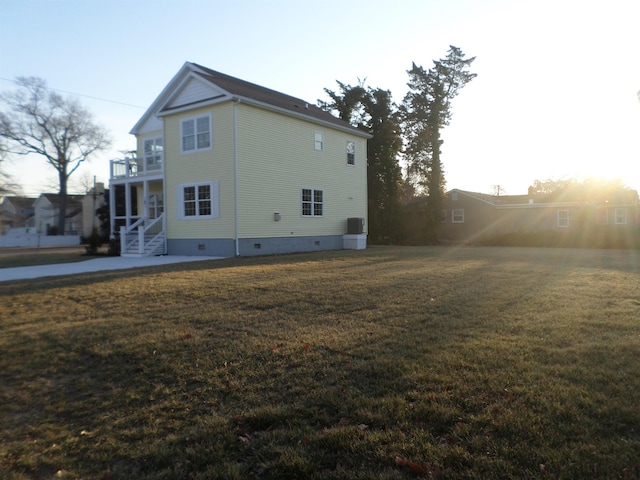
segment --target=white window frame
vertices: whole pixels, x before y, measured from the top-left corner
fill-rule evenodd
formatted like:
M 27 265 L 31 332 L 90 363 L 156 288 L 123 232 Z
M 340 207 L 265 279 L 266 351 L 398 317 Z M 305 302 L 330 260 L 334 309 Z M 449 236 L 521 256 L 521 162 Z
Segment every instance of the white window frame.
M 149 218 L 154 219 L 159 217 L 164 211 L 164 197 L 162 192 L 155 192 L 149 194 L 148 202 L 148 206 L 147 210 Z
M 451 222 L 454 223 L 464 223 L 464 209 L 452 209 L 451 214 Z
M 304 187 L 301 190 L 301 210 L 302 216 L 306 218 L 317 217 L 324 217 L 324 194 L 323 190 Z M 308 191 L 310 195 L 309 199 L 305 199 L 305 191 Z M 305 206 L 307 204 L 309 213 L 305 213 Z M 317 200 L 317 193 L 319 193 L 321 197 L 320 201 Z M 317 213 L 318 206 L 320 209 L 320 213 Z
M 143 154 L 145 171 L 154 170 L 158 170 L 162 168 L 162 166 L 164 155 L 164 146 L 163 137 L 146 138 L 143 142 Z M 150 151 L 147 150 L 147 145 L 150 144 Z
M 180 119 L 180 129 L 181 133 L 180 138 L 180 143 L 181 153 L 191 153 L 209 150 L 211 150 L 213 145 L 212 124 L 212 119 L 210 114 L 209 114 Z M 185 149 L 185 138 L 186 136 L 184 131 L 186 123 L 192 123 L 193 133 L 188 135 L 194 137 L 194 148 Z M 205 118 L 208 120 L 208 131 L 198 130 L 198 121 Z M 199 147 L 199 137 L 202 135 L 208 135 L 208 145 L 204 147 Z
M 627 208 L 623 207 L 616 207 L 615 209 L 614 218 L 614 222 L 616 225 L 620 225 L 627 224 L 628 220 L 627 219 Z
M 323 151 L 324 149 L 324 133 L 315 131 L 314 136 L 314 149 L 317 151 Z
M 346 143 L 346 151 L 347 165 L 351 166 L 355 166 L 356 162 L 356 145 L 355 141 L 351 140 L 347 140 Z
M 177 217 L 180 219 L 193 220 L 219 218 L 219 183 L 215 181 L 195 183 L 182 184 L 177 187 Z M 195 203 L 195 215 L 187 215 L 185 212 L 185 203 L 186 201 Z M 210 207 L 210 214 L 200 214 L 201 203 L 209 199 Z M 209 186 L 210 198 L 200 199 L 200 189 L 205 186 Z M 195 188 L 195 195 L 193 200 L 189 199 L 185 200 L 185 188 Z
M 569 227 L 570 223 L 570 211 L 565 209 L 561 210 L 557 210 L 557 227 L 560 228 L 565 228 Z

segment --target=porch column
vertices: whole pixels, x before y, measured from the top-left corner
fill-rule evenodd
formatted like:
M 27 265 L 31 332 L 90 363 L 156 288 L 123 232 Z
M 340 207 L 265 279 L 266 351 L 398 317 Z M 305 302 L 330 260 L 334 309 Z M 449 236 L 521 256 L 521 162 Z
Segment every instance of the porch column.
M 126 224 L 126 228 L 130 227 L 131 223 L 132 210 L 131 197 L 131 187 L 128 183 L 124 185 L 125 189 L 125 206 Z
M 116 233 L 115 226 L 115 210 L 116 206 L 115 201 L 115 185 L 110 185 L 109 192 L 109 202 L 110 228 L 111 232 L 110 233 L 110 237 L 115 237 Z
M 149 216 L 149 210 L 148 212 L 149 204 L 149 183 L 146 179 L 143 183 L 143 207 L 144 211 L 143 211 L 141 216 L 148 218 Z

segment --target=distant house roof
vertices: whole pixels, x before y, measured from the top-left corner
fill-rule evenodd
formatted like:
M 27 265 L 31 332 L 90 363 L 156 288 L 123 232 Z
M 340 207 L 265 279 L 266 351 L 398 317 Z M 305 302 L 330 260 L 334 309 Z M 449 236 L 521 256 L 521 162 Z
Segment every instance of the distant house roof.
M 595 193 L 579 189 L 554 192 L 550 193 L 533 193 L 525 195 L 493 195 L 456 189 L 452 189 L 448 193 L 456 192 L 496 206 L 539 205 L 566 204 L 605 203 L 612 205 L 636 205 L 638 202 L 638 192 L 634 190 L 620 190 L 608 192 L 606 195 L 601 193 Z
M 67 195 L 66 213 L 66 217 L 72 217 L 82 212 L 82 204 L 81 202 L 85 195 Z M 50 202 L 54 208 L 59 209 L 61 204 L 62 198 L 61 194 L 54 194 L 47 193 L 43 194 L 42 193 L 40 198 L 44 198 Z
M 347 130 L 358 136 L 370 138 L 369 134 L 361 130 L 323 110 L 316 105 L 304 100 L 216 71 L 192 62 L 186 62 L 182 68 L 171 81 L 129 133 L 137 133 L 140 127 L 150 116 L 169 112 L 173 109 L 167 107 L 166 102 L 170 97 L 172 89 L 178 86 L 189 75 L 194 75 L 225 92 L 219 99 L 238 100 L 265 108 L 272 108 L 281 112 L 312 121 L 333 126 L 342 130 Z
M 16 210 L 21 210 L 33 208 L 33 205 L 36 199 L 36 198 L 27 197 L 23 196 L 8 196 L 3 198 L 3 202 L 10 202 Z

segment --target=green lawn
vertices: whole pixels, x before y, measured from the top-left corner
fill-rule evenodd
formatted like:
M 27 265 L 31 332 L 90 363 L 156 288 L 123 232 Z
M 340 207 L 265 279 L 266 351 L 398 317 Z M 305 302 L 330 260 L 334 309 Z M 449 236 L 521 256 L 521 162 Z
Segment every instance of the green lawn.
M 375 247 L 365 250 L 221 260 L 0 284 L 0 479 L 343 479 L 640 478 L 640 252 L 633 250 L 592 250 L 513 248 Z

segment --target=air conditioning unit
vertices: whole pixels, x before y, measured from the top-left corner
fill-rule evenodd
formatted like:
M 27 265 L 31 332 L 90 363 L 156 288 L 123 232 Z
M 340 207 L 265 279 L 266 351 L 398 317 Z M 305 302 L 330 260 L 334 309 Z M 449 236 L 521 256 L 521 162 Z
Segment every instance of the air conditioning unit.
M 347 234 L 362 234 L 365 220 L 359 217 L 352 218 L 347 218 Z

